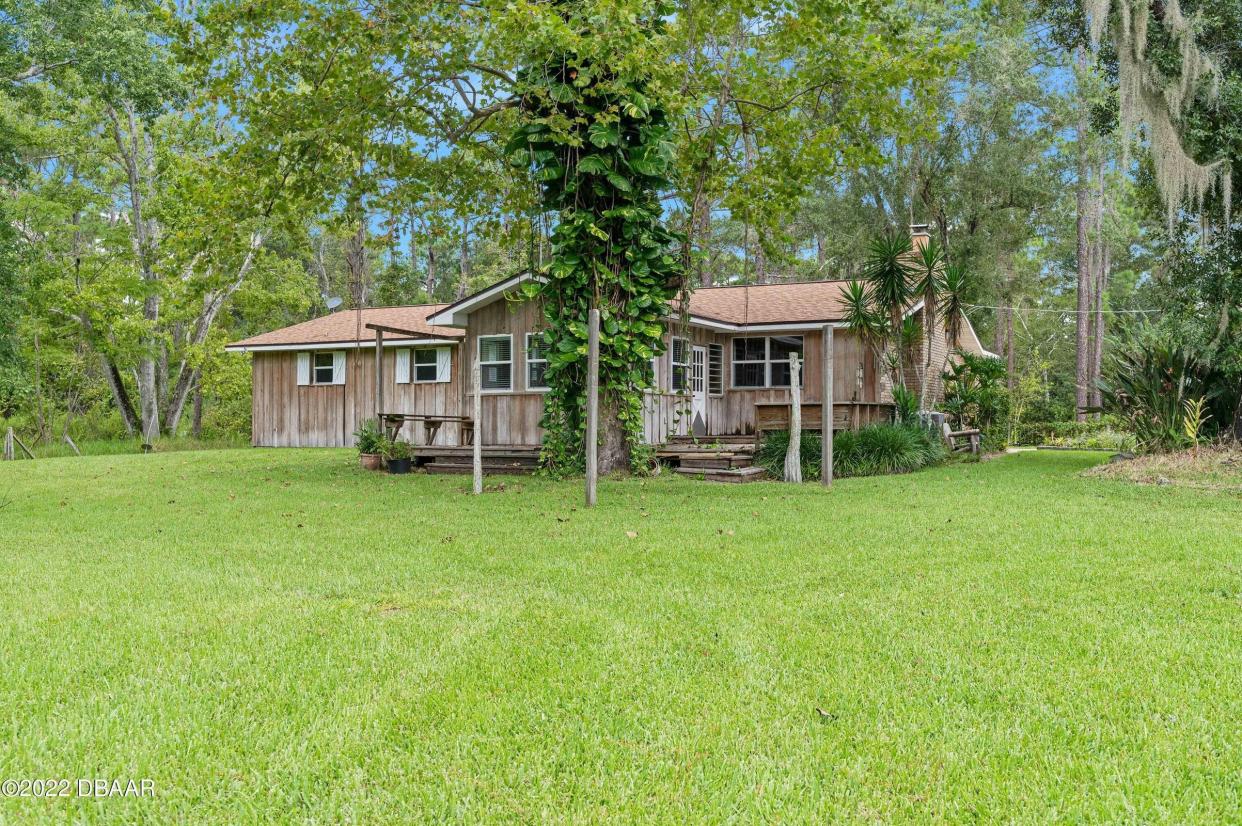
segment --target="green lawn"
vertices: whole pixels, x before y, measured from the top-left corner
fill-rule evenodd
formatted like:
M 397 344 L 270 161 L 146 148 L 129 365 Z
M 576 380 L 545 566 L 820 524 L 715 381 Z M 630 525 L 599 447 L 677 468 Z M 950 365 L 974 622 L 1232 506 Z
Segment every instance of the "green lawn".
M 482 498 L 467 496 L 468 478 L 364 474 L 347 451 L 246 450 L 55 459 L 0 464 L 0 745 L 0 778 L 153 778 L 154 799 L 0 800 L 0 822 L 87 820 L 136 822 L 662 821 L 1231 822 L 1242 819 L 1242 497 L 1078 476 L 1103 454 L 1037 453 L 889 478 L 841 480 L 833 491 L 769 483 L 726 487 L 676 478 L 603 483 L 595 512 L 580 508 L 581 484 L 512 479 Z

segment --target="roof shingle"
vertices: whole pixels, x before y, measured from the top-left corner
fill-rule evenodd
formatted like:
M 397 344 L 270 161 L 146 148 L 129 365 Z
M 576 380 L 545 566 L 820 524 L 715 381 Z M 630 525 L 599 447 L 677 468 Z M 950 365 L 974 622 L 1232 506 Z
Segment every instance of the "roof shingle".
M 420 338 L 458 339 L 464 336 L 464 331 L 456 328 L 430 325 L 426 320 L 428 316 L 448 305 L 440 304 L 373 308 L 361 309 L 361 321 L 357 310 L 343 310 L 304 322 L 254 336 L 228 345 L 236 348 L 310 344 L 352 343 L 360 338 L 364 342 L 373 342 L 374 332 L 366 328 L 366 324 L 377 324 L 406 330 Z M 403 336 L 387 332 L 385 336 L 387 340 L 401 340 Z
M 802 282 L 746 286 L 730 286 L 698 288 L 690 296 L 689 309 L 690 315 L 740 325 L 826 322 L 842 320 L 845 308 L 841 297 L 846 281 L 832 281 Z

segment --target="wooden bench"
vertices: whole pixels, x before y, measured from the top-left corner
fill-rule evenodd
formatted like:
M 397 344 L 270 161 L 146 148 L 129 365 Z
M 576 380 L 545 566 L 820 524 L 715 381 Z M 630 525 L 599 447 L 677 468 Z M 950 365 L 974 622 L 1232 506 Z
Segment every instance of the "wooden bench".
M 947 423 L 942 424 L 945 439 L 949 445 L 951 452 L 964 452 L 968 451 L 973 454 L 978 454 L 980 450 L 981 438 L 981 431 L 977 429 L 968 429 L 957 431 L 952 431 Z
M 430 414 L 386 413 L 381 416 L 385 433 L 389 439 L 395 439 L 405 422 L 410 421 L 423 421 L 425 439 L 424 444 L 429 445 L 433 444 L 441 426 L 449 422 L 457 422 L 460 428 L 460 444 L 472 446 L 474 437 L 474 423 L 470 417 L 454 415 Z

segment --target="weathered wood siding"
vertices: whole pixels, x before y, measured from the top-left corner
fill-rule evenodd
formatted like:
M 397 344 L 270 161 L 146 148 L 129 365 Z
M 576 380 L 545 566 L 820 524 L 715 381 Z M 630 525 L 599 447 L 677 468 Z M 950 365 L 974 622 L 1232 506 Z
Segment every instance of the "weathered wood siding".
M 464 380 L 477 357 L 479 335 L 512 334 L 512 390 L 484 392 L 482 420 L 476 430 L 485 445 L 539 445 L 542 441 L 541 419 L 544 393 L 527 387 L 525 334 L 543 329 L 542 312 L 536 303 L 499 301 L 472 313 L 465 338 L 452 347 L 451 382 L 395 384 L 396 347 L 384 347 L 384 412 L 435 413 L 458 416 L 470 410 L 469 383 Z M 297 386 L 295 352 L 258 352 L 253 355 L 252 444 L 266 446 L 352 446 L 353 434 L 362 421 L 374 416 L 374 350 L 370 346 L 346 351 L 346 384 Z M 724 393 L 708 396 L 706 415 L 709 435 L 749 434 L 755 431 L 755 404 L 788 402 L 789 389 L 732 389 L 732 339 L 739 336 L 673 324 L 667 334 L 688 337 L 693 345 L 721 344 L 723 351 Z M 836 403 L 889 401 L 880 383 L 875 359 L 849 331 L 836 330 L 834 354 L 834 395 Z M 671 355 L 668 348 L 655 362 L 657 390 L 645 394 L 644 429 L 648 443 L 663 443 L 669 435 L 689 433 L 690 396 L 671 392 Z M 821 331 L 804 331 L 804 402 L 820 401 Z M 436 440 L 441 444 L 460 444 L 459 427 L 446 423 Z M 401 435 L 419 445 L 424 442 L 422 423 L 407 423 Z
M 762 334 L 743 335 L 692 328 L 683 332 L 675 325 L 671 335 L 690 337 L 692 345 L 705 346 L 711 343 L 721 344 L 723 351 L 724 393 L 719 395 L 707 395 L 707 426 L 709 435 L 749 434 L 755 431 L 755 403 L 788 402 L 790 395 L 789 388 L 737 389 L 732 388 L 732 340 L 736 337 L 757 337 Z M 834 335 L 834 397 L 836 402 L 880 402 L 875 360 L 865 349 L 854 334 L 838 329 Z M 803 335 L 804 367 L 803 402 L 820 402 L 820 384 L 822 349 L 822 331 L 786 332 L 786 335 Z M 658 369 L 660 387 L 669 388 L 671 381 L 671 358 L 667 352 L 661 357 Z M 669 430 L 675 433 L 686 433 L 683 422 L 680 429 Z M 689 402 L 687 396 L 682 405 L 688 408 Z
M 475 432 L 481 434 L 484 445 L 538 445 L 542 443 L 543 432 L 539 425 L 543 410 L 543 391 L 530 391 L 527 385 L 525 333 L 543 330 L 542 310 L 534 301 L 512 302 L 502 299 L 471 313 L 464 346 L 468 368 L 478 357 L 478 336 L 507 334 L 512 336 L 512 389 L 508 391 L 485 391 L 482 400 L 482 421 Z M 463 399 L 471 389 L 462 386 Z
M 365 419 L 374 417 L 374 346 L 346 352 L 345 385 L 298 385 L 296 379 L 296 352 L 255 352 L 252 361 L 252 444 L 257 446 L 296 447 L 337 447 L 354 445 L 353 433 Z M 451 382 L 397 384 L 395 379 L 396 347 L 384 347 L 384 412 L 459 414 L 461 401 L 459 345 L 452 348 Z M 438 444 L 458 444 L 458 425 L 445 424 L 437 437 Z M 406 423 L 402 437 L 417 444 L 425 442 L 421 423 Z

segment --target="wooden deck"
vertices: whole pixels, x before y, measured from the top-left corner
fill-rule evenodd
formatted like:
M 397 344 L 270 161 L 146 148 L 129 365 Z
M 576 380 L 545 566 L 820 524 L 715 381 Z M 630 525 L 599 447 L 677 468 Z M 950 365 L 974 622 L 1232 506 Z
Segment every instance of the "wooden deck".
M 539 468 L 540 445 L 486 445 L 481 448 L 484 475 L 506 474 L 523 475 L 532 473 Z M 470 474 L 473 470 L 473 446 L 424 445 L 414 447 L 413 452 L 415 465 L 421 467 L 429 473 L 446 474 Z

